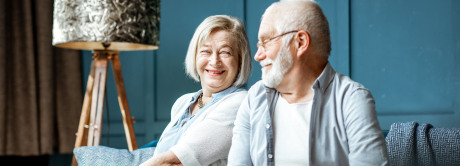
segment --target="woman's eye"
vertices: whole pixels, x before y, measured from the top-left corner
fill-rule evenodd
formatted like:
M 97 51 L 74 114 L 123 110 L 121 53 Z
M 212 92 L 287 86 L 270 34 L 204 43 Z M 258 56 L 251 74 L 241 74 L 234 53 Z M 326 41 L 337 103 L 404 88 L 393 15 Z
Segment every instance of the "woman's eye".
M 200 54 L 210 54 L 210 51 L 208 50 L 204 50 L 200 51 Z
M 220 55 L 226 56 L 230 56 L 232 54 L 230 52 L 226 51 L 222 51 L 221 50 Z

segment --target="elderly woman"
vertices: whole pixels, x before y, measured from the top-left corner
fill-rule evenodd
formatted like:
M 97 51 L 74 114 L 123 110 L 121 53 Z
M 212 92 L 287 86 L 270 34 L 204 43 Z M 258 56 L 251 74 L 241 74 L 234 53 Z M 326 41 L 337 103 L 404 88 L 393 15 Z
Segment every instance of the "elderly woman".
M 243 24 L 236 18 L 224 15 L 217 15 L 206 18 L 197 28 L 189 46 L 185 61 L 186 73 L 201 84 L 202 89 L 196 92 L 183 95 L 174 104 L 171 111 L 171 120 L 162 134 L 154 153 L 153 157 L 142 164 L 142 166 L 153 165 L 226 165 L 228 154 L 231 144 L 233 124 L 239 107 L 242 100 L 246 97 L 247 91 L 241 87 L 247 82 L 251 69 L 251 60 L 248 41 Z

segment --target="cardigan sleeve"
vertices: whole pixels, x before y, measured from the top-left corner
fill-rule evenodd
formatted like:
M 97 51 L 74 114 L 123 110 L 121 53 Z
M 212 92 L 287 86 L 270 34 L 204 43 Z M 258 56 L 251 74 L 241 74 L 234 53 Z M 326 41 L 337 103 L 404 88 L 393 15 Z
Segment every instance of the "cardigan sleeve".
M 245 97 L 247 93 L 246 91 L 232 93 L 223 98 L 217 103 L 212 106 L 207 114 L 202 115 L 204 119 L 195 121 L 194 123 L 182 137 L 176 145 L 171 148 L 174 154 L 179 158 L 183 165 L 208 165 L 218 160 L 227 158 L 231 144 L 233 124 L 239 107 L 242 101 Z

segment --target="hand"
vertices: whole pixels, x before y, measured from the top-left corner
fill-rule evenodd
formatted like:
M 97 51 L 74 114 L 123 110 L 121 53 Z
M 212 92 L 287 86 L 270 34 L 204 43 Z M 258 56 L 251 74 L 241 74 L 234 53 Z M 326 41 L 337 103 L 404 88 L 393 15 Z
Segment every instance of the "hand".
M 143 163 L 139 166 L 182 166 L 182 164 L 181 162 L 173 152 L 169 150 L 169 151 L 162 153 L 158 155 L 154 156 Z

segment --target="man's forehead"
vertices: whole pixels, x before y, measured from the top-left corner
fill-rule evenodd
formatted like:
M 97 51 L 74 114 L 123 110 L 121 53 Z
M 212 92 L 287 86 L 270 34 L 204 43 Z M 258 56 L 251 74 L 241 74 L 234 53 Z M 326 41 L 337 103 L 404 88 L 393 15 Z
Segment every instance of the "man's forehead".
M 276 32 L 275 26 L 274 25 L 274 21 L 272 19 L 268 18 L 263 18 L 260 25 L 258 37 L 262 38 L 274 35 Z

